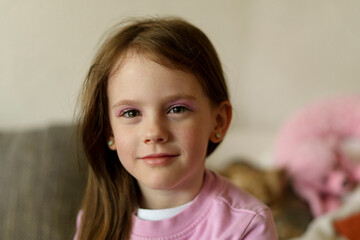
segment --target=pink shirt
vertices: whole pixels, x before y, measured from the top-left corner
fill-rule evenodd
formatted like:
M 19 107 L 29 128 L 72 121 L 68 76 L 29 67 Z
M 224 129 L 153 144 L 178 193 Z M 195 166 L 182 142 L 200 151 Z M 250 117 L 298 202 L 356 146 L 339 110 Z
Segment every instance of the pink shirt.
M 277 235 L 275 225 L 269 208 L 247 193 L 239 189 L 227 180 L 210 171 L 206 171 L 204 183 L 202 188 L 199 194 L 187 208 L 173 217 L 168 219 L 156 221 L 151 221 L 143 220 L 134 215 L 133 218 L 133 227 L 131 237 L 132 240 L 147 240 L 151 239 L 164 240 L 203 240 L 237 240 L 241 239 L 252 240 L 277 240 Z M 77 219 L 81 220 L 81 211 Z M 76 234 L 74 239 L 77 239 Z
M 210 171 L 206 171 L 205 180 L 202 189 L 190 206 L 176 216 L 168 219 L 157 221 L 145 221 L 133 215 L 133 226 L 131 239 L 136 240 L 154 239 L 169 240 L 181 239 L 206 240 L 236 240 L 240 239 L 255 240 L 277 240 L 277 235 L 270 209 L 250 195 L 236 187 L 227 180 Z

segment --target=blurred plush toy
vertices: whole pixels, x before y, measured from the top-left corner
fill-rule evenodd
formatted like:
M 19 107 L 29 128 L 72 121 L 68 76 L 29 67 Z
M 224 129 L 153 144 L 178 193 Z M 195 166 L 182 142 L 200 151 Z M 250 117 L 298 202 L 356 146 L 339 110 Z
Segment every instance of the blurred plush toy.
M 220 174 L 230 179 L 235 185 L 248 192 L 263 202 L 268 205 L 277 200 L 281 195 L 285 186 L 285 176 L 283 170 L 262 170 L 250 165 L 244 161 L 234 161 L 234 162 L 221 171 Z
M 278 166 L 285 169 L 292 182 L 294 190 L 309 203 L 312 212 L 314 216 L 319 216 L 329 211 L 337 209 L 342 203 L 345 195 L 349 193 L 360 180 L 360 162 L 356 162 L 350 154 L 344 150 L 344 144 L 350 141 L 359 143 L 358 148 L 360 151 L 360 97 L 344 97 L 324 101 L 313 104 L 299 111 L 289 119 L 279 133 L 276 141 L 275 150 L 275 156 Z
M 307 205 L 293 193 L 291 186 L 287 185 L 285 178 L 284 171 L 277 169 L 261 169 L 252 165 L 241 159 L 238 159 L 226 167 L 219 173 L 231 180 L 237 186 L 253 195 L 266 204 L 271 208 L 274 218 L 278 234 L 279 240 L 283 240 L 297 237 L 303 234 L 312 219 L 310 211 Z

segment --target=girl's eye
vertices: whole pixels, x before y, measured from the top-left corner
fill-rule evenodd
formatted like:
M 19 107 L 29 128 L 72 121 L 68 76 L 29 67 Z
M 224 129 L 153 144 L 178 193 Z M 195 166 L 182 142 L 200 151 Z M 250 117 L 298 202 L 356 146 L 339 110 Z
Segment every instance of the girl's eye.
M 187 107 L 183 106 L 175 106 L 171 108 L 170 108 L 168 112 L 169 113 L 181 113 L 185 112 L 189 110 Z
M 136 117 L 141 116 L 141 112 L 137 110 L 131 109 L 127 110 L 126 110 L 122 112 L 120 116 L 123 117 L 128 118 L 132 118 Z

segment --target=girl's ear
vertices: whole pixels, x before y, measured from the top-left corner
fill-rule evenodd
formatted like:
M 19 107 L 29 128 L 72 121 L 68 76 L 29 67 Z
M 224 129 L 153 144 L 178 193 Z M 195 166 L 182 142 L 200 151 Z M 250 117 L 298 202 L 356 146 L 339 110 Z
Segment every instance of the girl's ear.
M 108 142 L 107 142 L 109 149 L 115 151 L 116 149 L 116 147 L 115 140 L 113 136 L 111 136 L 108 138 Z
M 232 116 L 232 107 L 230 102 L 228 101 L 223 101 L 216 107 L 215 112 L 215 120 L 214 129 L 210 137 L 210 141 L 214 143 L 218 143 L 222 141 L 224 137 L 231 122 Z

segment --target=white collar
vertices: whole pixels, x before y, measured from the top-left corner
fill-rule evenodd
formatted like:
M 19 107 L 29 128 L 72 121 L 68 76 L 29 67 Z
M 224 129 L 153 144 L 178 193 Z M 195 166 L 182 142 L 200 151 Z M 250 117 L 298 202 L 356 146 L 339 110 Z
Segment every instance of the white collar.
M 151 221 L 157 221 L 170 218 L 176 215 L 181 212 L 193 202 L 191 201 L 183 205 L 177 207 L 164 209 L 145 209 L 139 208 L 136 215 L 141 219 Z

